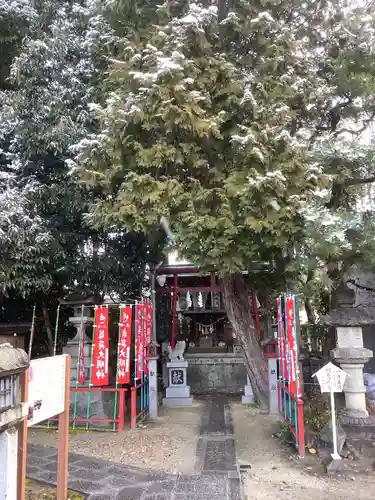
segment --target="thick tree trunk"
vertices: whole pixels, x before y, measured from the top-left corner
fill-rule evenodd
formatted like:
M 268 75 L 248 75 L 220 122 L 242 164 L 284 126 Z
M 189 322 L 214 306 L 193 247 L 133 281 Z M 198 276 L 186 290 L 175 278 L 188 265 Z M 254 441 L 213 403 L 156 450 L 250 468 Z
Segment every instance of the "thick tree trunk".
M 52 327 L 46 304 L 43 301 L 42 308 L 43 316 L 46 330 L 47 334 L 49 355 L 51 356 L 53 355 L 54 339 Z
M 268 375 L 267 362 L 264 357 L 256 329 L 253 321 L 251 305 L 251 293 L 241 273 L 233 275 L 227 275 L 222 279 L 224 294 L 224 299 L 226 310 L 234 331 L 242 346 L 244 351 L 247 371 L 257 402 L 262 409 L 268 408 Z

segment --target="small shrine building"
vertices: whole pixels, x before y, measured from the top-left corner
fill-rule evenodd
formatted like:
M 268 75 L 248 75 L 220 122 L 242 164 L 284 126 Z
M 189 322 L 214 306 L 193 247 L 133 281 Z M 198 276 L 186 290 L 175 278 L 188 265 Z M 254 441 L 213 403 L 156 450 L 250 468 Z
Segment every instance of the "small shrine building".
M 191 264 L 170 262 L 157 270 L 156 285 L 155 290 L 156 294 L 157 328 L 159 343 L 168 342 L 173 346 L 179 341 L 185 341 L 187 347 L 183 358 L 188 361 L 187 378 L 192 394 L 219 392 L 230 394 L 243 394 L 249 386 L 243 359 L 242 348 L 236 338 L 226 312 L 224 303 L 222 290 L 218 274 L 213 271 L 203 271 Z M 254 320 L 260 335 L 260 323 L 256 297 L 253 297 L 254 307 Z M 166 378 L 166 371 L 164 371 L 164 386 L 168 385 Z M 272 341 L 268 348 L 272 350 Z

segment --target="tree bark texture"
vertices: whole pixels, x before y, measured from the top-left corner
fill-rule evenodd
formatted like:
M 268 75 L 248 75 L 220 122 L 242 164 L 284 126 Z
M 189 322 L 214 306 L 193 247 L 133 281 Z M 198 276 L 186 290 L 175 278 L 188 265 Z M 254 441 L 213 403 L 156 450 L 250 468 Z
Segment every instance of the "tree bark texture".
M 225 275 L 222 280 L 224 295 L 225 308 L 234 331 L 242 346 L 244 351 L 246 368 L 257 402 L 262 409 L 268 408 L 268 368 L 267 361 L 264 357 L 258 334 L 255 327 L 252 315 L 252 305 L 251 292 L 242 275 L 241 274 Z

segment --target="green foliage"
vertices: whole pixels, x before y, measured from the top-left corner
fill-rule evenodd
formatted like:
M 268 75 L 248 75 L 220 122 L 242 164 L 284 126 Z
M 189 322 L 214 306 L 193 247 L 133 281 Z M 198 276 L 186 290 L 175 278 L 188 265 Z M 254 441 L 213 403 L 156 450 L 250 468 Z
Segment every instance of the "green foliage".
M 242 11 L 231 15 L 219 26 L 214 8 L 204 9 L 193 5 L 189 14 L 181 19 L 174 18 L 153 32 L 146 46 L 133 44 L 131 57 L 115 65 L 113 76 L 119 82 L 116 91 L 109 98 L 105 107 L 98 110 L 97 118 L 101 120 L 103 133 L 81 144 L 78 160 L 85 179 L 99 185 L 108 195 L 97 203 L 93 218 L 108 225 L 116 224 L 139 231 L 148 231 L 158 225 L 161 216 L 167 216 L 172 222 L 177 244 L 192 261 L 228 272 L 247 269 L 251 261 L 278 256 L 303 232 L 305 223 L 302 213 L 314 194 L 317 184 L 323 181 L 320 170 L 304 162 L 303 146 L 298 137 L 290 134 L 296 119 L 292 104 L 299 101 L 303 87 L 309 89 L 304 96 L 303 107 L 309 107 L 311 117 L 317 112 L 316 88 L 330 96 L 326 82 L 313 71 L 314 60 L 306 53 L 304 58 L 288 49 L 289 30 L 269 15 L 256 17 L 259 8 L 244 2 Z M 248 49 L 240 37 L 246 32 L 255 42 L 254 54 L 245 59 Z M 297 61 L 301 69 L 295 71 Z
M 312 430 L 318 432 L 330 421 L 331 415 L 329 405 L 327 399 L 320 392 L 320 390 L 314 390 L 310 395 L 306 401 L 304 409 L 304 416 L 305 424 Z
M 109 230 L 91 228 L 86 218 L 94 194 L 83 187 L 69 173 L 69 162 L 74 144 L 96 130 L 96 121 L 90 117 L 90 102 L 101 99 L 101 89 L 109 56 L 116 53 L 118 40 L 108 23 L 106 2 L 72 2 L 64 0 L 51 0 L 47 2 L 33 2 L 34 9 L 26 8 L 27 3 L 10 2 L 14 8 L 6 11 L 15 21 L 7 26 L 11 30 L 20 16 L 27 21 L 22 44 L 13 45 L 13 59 L 8 71 L 9 88 L 0 93 L 1 124 L 0 129 L 0 245 L 2 256 L 0 267 L 0 290 L 8 294 L 13 290 L 24 295 L 46 293 L 54 297 L 64 295 L 75 287 L 89 287 L 95 292 L 120 296 L 139 296 L 144 280 L 146 262 L 156 260 L 145 237 L 141 234 L 120 232 L 116 228 Z M 18 28 L 9 39 L 13 40 L 19 32 Z
M 355 201 L 373 176 L 372 147 L 358 147 L 358 136 L 367 131 L 375 116 L 373 98 L 373 62 L 374 32 L 371 6 L 347 6 L 344 15 L 338 2 L 247 2 L 233 2 L 225 19 L 218 21 L 216 8 L 191 5 L 188 11 L 172 16 L 169 2 L 153 11 L 159 26 L 146 25 L 149 36 L 136 37 L 130 30 L 123 40 L 126 51 L 113 64 L 111 76 L 112 90 L 104 106 L 96 106 L 94 115 L 101 127 L 101 133 L 92 135 L 77 146 L 76 170 L 87 185 L 100 187 L 106 196 L 96 200 L 92 216 L 94 223 L 146 232 L 155 231 L 162 216 L 170 220 L 179 252 L 194 263 L 228 272 L 254 270 L 254 262 L 266 262 L 266 269 L 251 273 L 254 287 L 265 290 L 284 290 L 299 278 L 299 289 L 310 289 L 313 307 L 355 263 L 364 259 L 371 267 L 374 253 L 374 229 L 371 214 L 359 212 Z M 141 2 L 134 2 L 141 15 L 146 15 Z

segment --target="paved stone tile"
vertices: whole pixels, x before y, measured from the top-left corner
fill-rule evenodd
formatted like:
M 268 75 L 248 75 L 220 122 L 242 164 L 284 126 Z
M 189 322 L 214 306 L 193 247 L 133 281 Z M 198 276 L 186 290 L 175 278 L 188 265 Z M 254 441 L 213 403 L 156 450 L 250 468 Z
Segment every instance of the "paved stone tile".
M 175 490 L 175 494 L 196 495 L 206 495 L 207 498 L 216 498 L 225 495 L 227 490 L 227 481 L 225 477 L 217 476 L 202 476 L 198 478 L 186 478 L 182 481 L 177 481 L 176 489 Z
M 235 478 L 237 479 L 229 479 L 228 482 L 228 496 L 230 500 L 241 500 L 242 497 L 241 492 L 241 483 L 239 478 Z
M 69 487 L 85 494 L 89 500 L 241 500 L 241 490 L 236 465 L 235 442 L 229 435 L 233 432 L 231 418 L 229 400 L 224 396 L 214 396 L 208 401 L 200 430 L 202 437 L 198 442 L 197 451 L 197 465 L 195 474 L 177 476 L 159 471 L 146 470 L 75 454 L 69 456 Z M 56 449 L 30 445 L 28 449 L 28 476 L 44 482 L 55 484 L 57 463 Z
M 69 477 L 69 488 L 73 489 L 73 490 L 87 494 L 98 493 L 108 493 L 109 488 L 105 486 L 97 481 L 93 481 L 81 480 L 77 478 L 71 479 Z
M 190 494 L 175 494 L 174 499 L 175 500 L 223 500 L 227 500 L 227 496 L 226 495 L 222 496 L 223 495 L 217 496 L 207 496 L 207 494 L 194 494 L 188 493 Z
M 234 448 L 234 441 L 231 439 L 222 442 L 218 441 L 208 441 L 204 461 L 203 467 L 203 471 L 229 471 L 236 470 L 236 458 Z
M 142 500 L 171 500 L 171 494 L 154 494 L 150 495 L 144 495 L 142 498 Z
M 28 452 L 31 452 L 33 456 L 38 456 L 44 459 L 47 458 L 51 459 L 52 457 L 56 457 L 57 459 L 57 450 L 54 448 L 47 447 L 39 445 L 28 444 L 27 448 Z
M 177 480 L 171 480 L 167 481 L 156 481 L 151 483 L 144 488 L 144 494 L 147 495 L 169 494 L 172 492 L 176 485 Z
M 126 488 L 119 490 L 115 498 L 115 500 L 140 500 L 142 499 L 143 489 L 141 488 L 136 488 L 128 487 L 130 488 Z
M 100 493 L 98 494 L 93 494 L 88 497 L 88 500 L 113 500 L 113 495 L 100 494 Z

